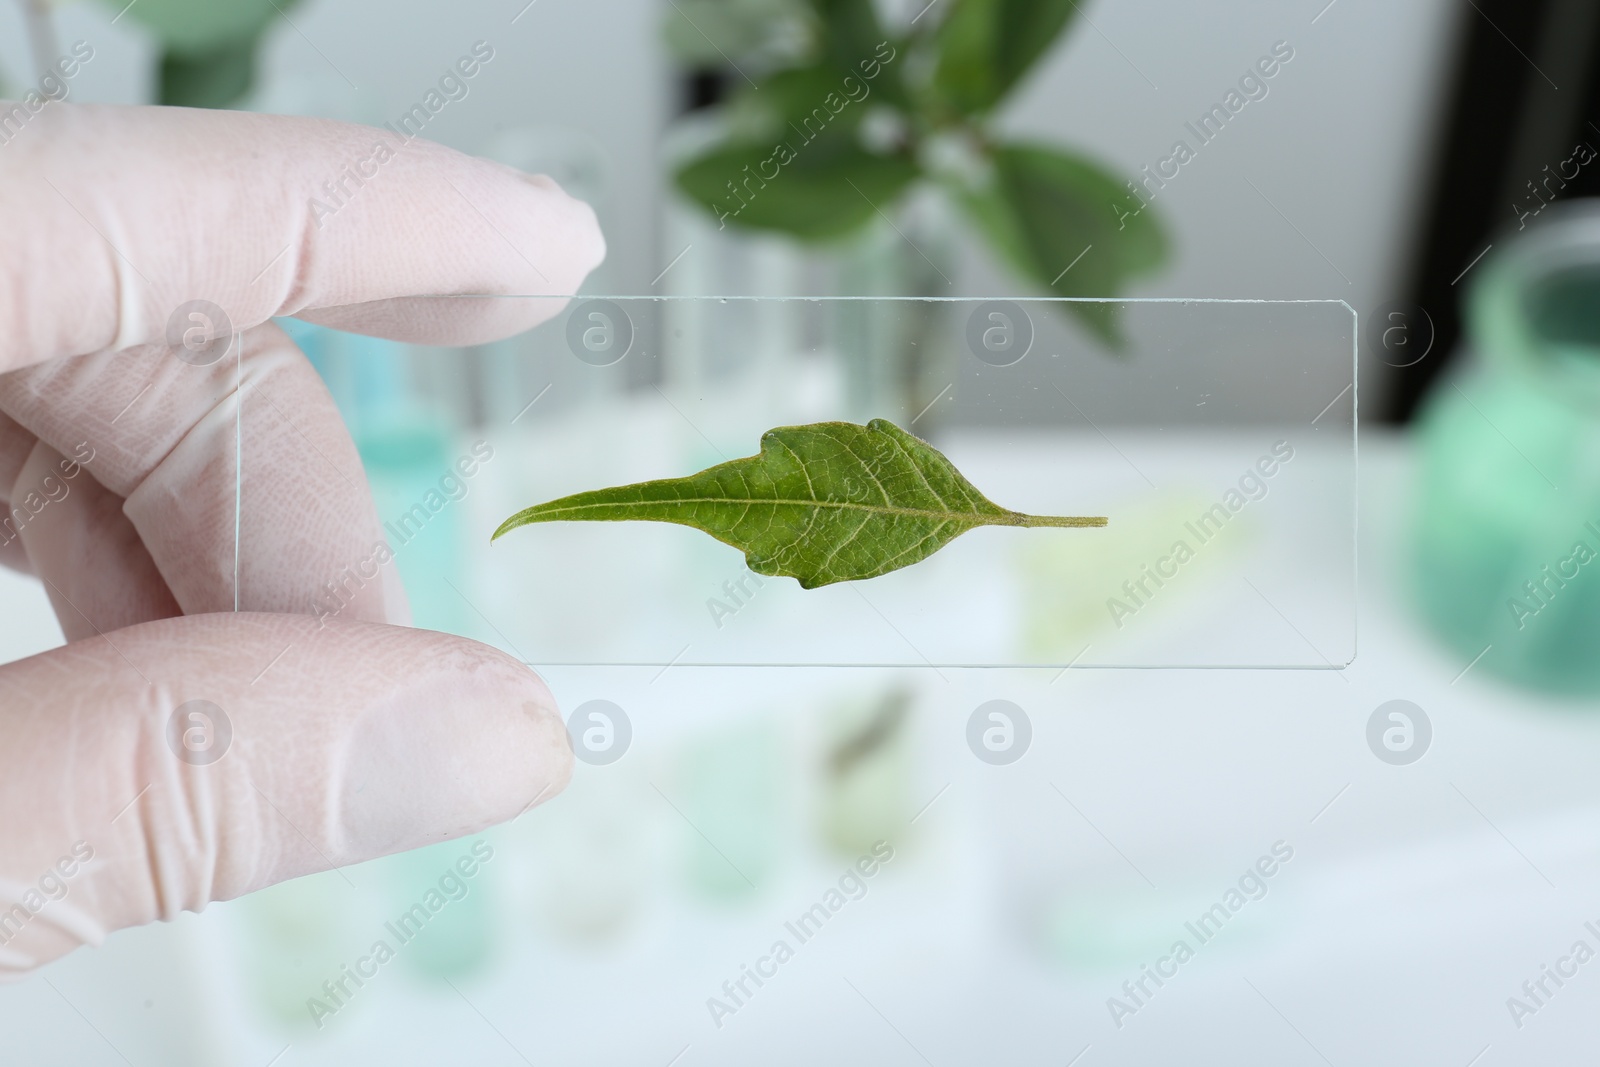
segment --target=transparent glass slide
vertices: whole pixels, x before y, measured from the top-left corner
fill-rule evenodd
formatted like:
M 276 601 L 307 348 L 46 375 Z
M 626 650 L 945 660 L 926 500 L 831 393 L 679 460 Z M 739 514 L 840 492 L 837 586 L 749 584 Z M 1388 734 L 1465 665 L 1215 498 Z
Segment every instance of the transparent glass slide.
M 469 349 L 419 348 L 286 323 L 325 378 L 356 440 L 417 623 L 493 643 L 535 665 L 818 665 L 1342 668 L 1355 656 L 1356 317 L 1343 302 L 992 299 L 504 297 L 493 313 L 536 326 L 508 340 Z M 1034 514 L 1107 516 L 1105 529 L 976 528 L 920 563 L 877 578 L 804 590 L 791 578 L 754 575 L 739 551 L 691 528 L 646 522 L 536 524 L 490 542 L 490 533 L 518 509 L 578 491 L 683 475 L 756 452 L 764 430 L 794 423 L 885 418 L 933 444 L 993 502 Z

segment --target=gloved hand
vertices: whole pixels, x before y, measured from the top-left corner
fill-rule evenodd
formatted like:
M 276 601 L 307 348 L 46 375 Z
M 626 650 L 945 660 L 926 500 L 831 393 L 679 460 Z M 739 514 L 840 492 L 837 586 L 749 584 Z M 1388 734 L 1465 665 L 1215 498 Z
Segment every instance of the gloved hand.
M 476 832 L 557 793 L 571 774 L 569 741 L 547 688 L 529 669 L 495 650 L 454 636 L 403 628 L 409 617 L 393 567 L 349 592 L 349 605 L 329 619 L 314 617 L 326 584 L 371 556 L 383 536 L 357 454 L 318 375 L 269 318 L 280 314 L 387 338 L 436 345 L 475 344 L 524 330 L 559 310 L 560 301 L 426 299 L 461 294 L 570 294 L 605 253 L 593 213 L 547 180 L 386 132 L 324 121 L 221 112 L 50 105 L 0 148 L 0 494 L 0 558 L 42 579 L 70 644 L 0 669 L 0 974 L 16 975 L 119 928 L 166 919 L 294 877 Z M 242 335 L 229 355 L 205 367 L 184 362 L 165 341 L 173 312 L 198 299 L 219 306 Z

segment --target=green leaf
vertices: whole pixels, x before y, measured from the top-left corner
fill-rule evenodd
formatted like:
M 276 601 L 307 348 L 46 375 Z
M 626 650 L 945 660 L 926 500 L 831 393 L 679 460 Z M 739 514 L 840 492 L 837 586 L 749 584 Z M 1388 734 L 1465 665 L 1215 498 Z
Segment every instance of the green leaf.
M 166 51 L 160 61 L 158 102 L 164 105 L 206 108 L 226 108 L 240 100 L 250 92 L 255 76 L 258 38 L 247 38 L 239 41 L 226 42 L 195 53 Z
M 866 109 L 853 101 L 842 105 L 847 98 L 842 81 L 843 74 L 828 63 L 777 71 L 761 82 L 759 90 L 745 90 L 737 97 L 737 105 L 742 111 L 761 114 L 764 120 L 762 133 L 773 138 L 787 137 L 793 139 L 825 130 L 835 133 L 855 129 L 865 115 Z M 828 106 L 830 93 L 834 107 L 839 108 L 837 112 Z
M 106 4 L 152 31 L 162 47 L 158 75 L 158 103 L 169 105 L 214 108 L 230 107 L 248 94 L 255 80 L 257 55 L 266 31 L 283 18 L 299 0 L 140 0 L 130 5 L 124 0 L 105 0 Z
M 806 0 L 674 0 L 664 13 L 663 36 L 670 53 L 687 67 L 754 69 L 776 57 L 793 58 L 796 40 L 803 40 L 810 14 Z
M 933 84 L 945 102 L 962 114 L 978 114 L 990 110 L 1007 95 L 1064 30 L 1078 8 L 1072 0 L 946 0 L 955 5 L 937 32 L 938 58 Z
M 993 152 L 994 173 L 990 184 L 960 197 L 969 216 L 1006 263 L 1053 295 L 1108 298 L 1116 296 L 1130 279 L 1149 273 L 1164 261 L 1168 243 L 1151 208 L 1140 209 L 1122 182 L 1090 160 L 1037 145 L 1019 144 L 1000 147 Z M 1077 318 L 1110 346 L 1118 350 L 1124 345 L 1114 306 L 1107 304 L 1064 304 L 1063 309 Z
M 892 41 L 878 17 L 873 0 L 812 0 L 819 22 L 819 51 L 824 62 L 838 72 L 834 78 L 851 75 L 859 82 L 869 85 L 878 98 L 903 106 L 908 102 L 901 74 L 904 56 L 903 42 Z M 867 72 L 875 72 L 875 78 L 866 78 Z
M 890 205 L 921 172 L 907 156 L 872 154 L 859 147 L 845 132 L 826 128 L 819 135 L 804 127 L 789 127 L 787 138 L 774 144 L 738 144 L 722 146 L 682 167 L 675 176 L 679 189 L 726 224 L 786 233 L 807 240 L 819 241 L 848 235 Z
M 1107 518 L 1031 516 L 1001 508 L 988 500 L 935 448 L 881 418 L 864 426 L 839 421 L 778 428 L 762 435 L 760 454 L 719 464 L 690 477 L 654 481 L 575 494 L 526 509 L 503 522 L 490 540 L 527 524 L 551 521 L 661 521 L 694 527 L 744 552 L 749 567 L 759 575 L 796 577 L 803 589 L 879 576 L 923 560 L 961 534 L 980 526 L 1105 527 Z
M 858 61 L 871 56 L 874 48 L 886 37 L 876 13 L 872 0 L 811 0 L 820 22 L 823 55 L 843 71 L 853 70 Z
M 263 30 L 294 6 L 295 0 L 142 0 L 130 5 L 124 0 L 103 0 L 107 7 L 126 13 L 131 21 L 139 22 L 152 30 L 166 48 L 190 55 L 201 55 L 219 46 L 259 37 Z

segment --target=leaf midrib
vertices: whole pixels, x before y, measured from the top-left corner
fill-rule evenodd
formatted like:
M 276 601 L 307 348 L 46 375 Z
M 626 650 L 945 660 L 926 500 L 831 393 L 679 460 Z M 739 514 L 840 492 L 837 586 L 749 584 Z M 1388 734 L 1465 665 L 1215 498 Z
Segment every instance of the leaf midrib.
M 614 502 L 610 501 L 581 504 L 547 510 L 537 509 L 538 518 L 552 517 L 562 512 L 583 511 L 599 509 L 634 509 L 666 505 L 723 504 L 766 505 L 805 508 L 832 508 L 929 519 L 940 521 L 970 521 L 988 524 L 1003 524 L 1006 519 L 1023 519 L 1022 513 L 999 509 L 994 513 L 943 511 L 821 500 L 795 500 L 779 498 L 749 498 L 719 496 L 715 497 L 686 497 L 645 501 Z

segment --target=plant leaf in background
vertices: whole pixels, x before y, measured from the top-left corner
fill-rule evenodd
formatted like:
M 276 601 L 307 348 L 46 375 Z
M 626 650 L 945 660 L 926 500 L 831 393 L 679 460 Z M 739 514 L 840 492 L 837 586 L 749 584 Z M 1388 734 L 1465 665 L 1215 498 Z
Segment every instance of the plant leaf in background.
M 705 66 L 731 64 L 744 69 L 781 57 L 793 58 L 804 48 L 809 17 L 806 0 L 673 0 L 666 13 L 663 30 L 666 47 L 683 62 Z
M 779 232 L 812 241 L 849 237 L 922 183 L 939 183 L 961 204 L 974 229 L 1012 271 L 1051 295 L 1108 298 L 1164 261 L 1168 246 L 1153 208 L 1143 207 L 1114 176 L 1085 158 L 1045 145 L 1003 143 L 991 130 L 996 110 L 1072 24 L 1078 0 L 943 0 L 924 9 L 902 38 L 886 34 L 870 0 L 808 0 L 814 22 L 807 47 L 786 64 L 753 69 L 761 81 L 736 93 L 726 113 L 725 139 L 678 168 L 677 187 L 727 225 Z M 893 63 L 882 63 L 866 99 L 841 110 L 824 134 L 809 142 L 800 128 L 852 67 L 886 40 L 895 50 Z M 1103 343 L 1119 351 L 1124 345 L 1114 304 L 1061 305 Z M 769 158 L 779 139 L 798 147 L 797 158 L 766 181 L 751 180 L 751 174 L 774 175 Z M 973 165 L 941 166 L 941 149 L 953 146 Z M 886 122 L 863 122 L 873 109 L 887 110 Z M 734 8 L 770 0 L 725 0 Z
M 1105 527 L 1107 518 L 1030 516 L 990 503 L 937 449 L 881 418 L 864 426 L 840 421 L 776 428 L 762 435 L 760 454 L 719 464 L 694 475 L 579 493 L 525 509 L 503 522 L 490 540 L 527 524 L 551 521 L 661 521 L 694 527 L 744 552 L 748 566 L 759 575 L 795 577 L 803 588 L 876 577 L 921 561 L 963 533 L 980 526 Z
M 151 30 L 163 46 L 159 78 L 159 103 L 179 106 L 226 107 L 245 97 L 253 84 L 256 54 L 265 31 L 291 7 L 296 0 L 140 0 L 129 6 L 125 0 L 103 0 L 108 5 Z
M 954 5 L 937 33 L 938 61 L 933 83 L 943 99 L 962 114 L 973 115 L 989 111 L 1007 95 L 1064 30 L 1077 8 L 1073 0 L 950 0 Z
M 993 150 L 993 179 L 984 187 L 965 193 L 961 199 L 971 219 L 1013 268 L 1056 296 L 1102 297 L 1116 292 L 1130 279 L 1155 269 L 1166 255 L 1166 241 L 1152 214 L 1137 210 L 1138 206 L 1115 177 L 1087 159 L 1040 145 L 1012 144 Z M 1117 322 L 1115 306 L 1107 303 L 1061 305 L 1115 350 L 1124 344 Z
M 851 103 L 835 114 L 825 106 L 829 93 L 842 95 L 841 72 L 830 64 L 819 63 L 775 72 L 763 81 L 760 90 L 741 93 L 732 104 L 733 111 L 748 125 L 749 134 L 753 139 L 772 142 L 780 139 L 795 140 L 812 134 L 819 128 L 831 134 L 853 131 L 864 117 L 864 109 Z
M 920 175 L 917 166 L 907 157 L 870 154 L 843 133 L 827 133 L 813 142 L 799 145 L 792 160 L 769 181 L 760 178 L 761 170 L 772 173 L 774 146 L 770 143 L 724 145 L 690 163 L 677 173 L 678 188 L 722 219 L 750 228 L 783 232 L 803 240 L 816 241 L 839 237 L 856 230 L 900 195 Z
M 860 64 L 876 55 L 880 45 L 887 42 L 894 48 L 895 43 L 880 21 L 872 0 L 811 0 L 817 19 L 818 52 L 820 57 L 834 72 L 834 88 L 845 74 L 861 80 Z M 878 76 L 873 79 L 873 91 L 881 99 L 900 106 L 907 103 L 900 66 L 893 62 L 880 65 Z
M 858 60 L 872 55 L 873 51 L 886 37 L 871 0 L 811 0 L 817 15 L 822 45 L 821 51 L 824 58 L 843 71 L 853 71 Z
M 254 82 L 259 39 L 253 37 L 228 41 L 194 52 L 167 49 L 161 57 L 158 78 L 158 102 L 168 105 L 207 108 L 225 108 L 239 101 L 248 94 Z

